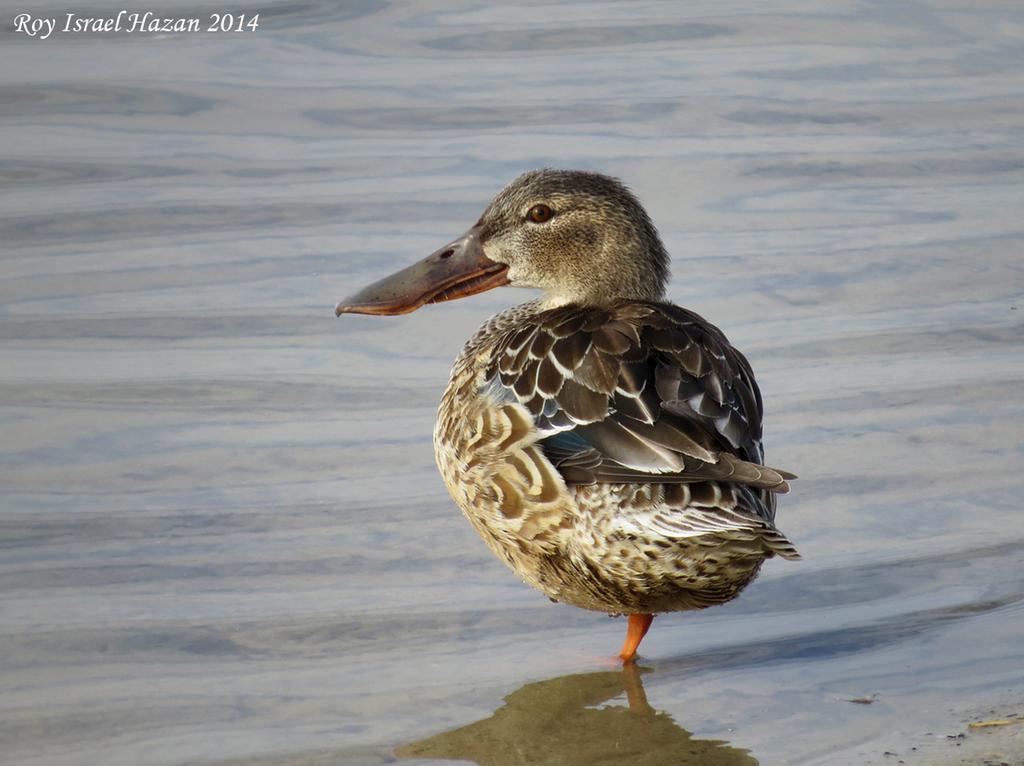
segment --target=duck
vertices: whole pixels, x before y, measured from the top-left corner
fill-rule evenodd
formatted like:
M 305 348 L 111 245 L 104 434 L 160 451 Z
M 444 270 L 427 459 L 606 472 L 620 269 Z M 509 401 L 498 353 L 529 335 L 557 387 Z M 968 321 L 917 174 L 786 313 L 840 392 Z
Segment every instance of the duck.
M 391 316 L 506 286 L 539 289 L 540 296 L 495 314 L 472 335 L 455 361 L 439 407 L 433 437 L 437 465 L 450 496 L 493 553 L 526 582 L 554 601 L 629 618 L 619 659 L 631 663 L 656 614 L 705 608 L 730 601 L 755 579 L 766 558 L 799 559 L 795 545 L 775 526 L 776 497 L 789 491 L 794 474 L 764 465 L 762 397 L 749 362 L 714 324 L 666 299 L 670 258 L 651 219 L 633 192 L 621 180 L 593 171 L 544 169 L 525 172 L 500 191 L 469 230 L 424 259 L 366 287 L 338 303 L 334 313 Z

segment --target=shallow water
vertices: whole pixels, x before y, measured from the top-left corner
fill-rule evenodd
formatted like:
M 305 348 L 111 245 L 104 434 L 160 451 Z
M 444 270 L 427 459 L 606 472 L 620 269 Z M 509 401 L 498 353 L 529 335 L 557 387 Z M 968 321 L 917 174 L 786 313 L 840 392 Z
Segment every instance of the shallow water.
M 913 758 L 981 712 L 1024 709 L 1024 216 L 1024 14 L 1014 2 L 758 3 L 556 3 L 504 9 L 464 3 L 265 2 L 256 34 L 58 35 L 43 41 L 0 30 L 0 761 L 13 764 L 437 763 L 459 757 L 483 763 L 861 764 Z M 751 359 L 767 401 L 768 462 L 800 474 L 777 519 L 806 560 L 771 563 L 736 602 L 706 612 L 660 616 L 645 643 L 640 674 L 621 673 L 610 660 L 624 623 L 546 602 L 495 561 L 449 501 L 432 463 L 431 420 L 453 356 L 480 321 L 527 293 L 502 290 L 395 319 L 333 318 L 333 303 L 353 288 L 432 251 L 471 224 L 493 193 L 522 169 L 546 165 L 599 169 L 625 178 L 646 203 L 675 259 L 671 298 L 713 319 Z M 204 15 L 219 8 L 164 1 L 162 15 Z M 85 5 L 34 9 L 45 16 L 100 9 Z M 23 9 L 0 0 L 0 24 Z

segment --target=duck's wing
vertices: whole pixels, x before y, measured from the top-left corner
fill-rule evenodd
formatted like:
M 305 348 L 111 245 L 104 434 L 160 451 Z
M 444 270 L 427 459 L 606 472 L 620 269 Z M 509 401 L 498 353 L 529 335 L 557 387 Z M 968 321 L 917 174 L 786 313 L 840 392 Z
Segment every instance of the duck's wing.
M 529 410 L 542 437 L 540 446 L 569 484 L 607 483 L 728 481 L 774 492 L 788 492 L 791 474 L 762 465 L 761 430 L 762 400 L 748 362 L 713 325 L 693 313 L 670 304 L 628 303 L 608 310 L 569 306 L 536 314 L 500 340 L 486 373 L 485 392 L 498 401 L 517 401 Z

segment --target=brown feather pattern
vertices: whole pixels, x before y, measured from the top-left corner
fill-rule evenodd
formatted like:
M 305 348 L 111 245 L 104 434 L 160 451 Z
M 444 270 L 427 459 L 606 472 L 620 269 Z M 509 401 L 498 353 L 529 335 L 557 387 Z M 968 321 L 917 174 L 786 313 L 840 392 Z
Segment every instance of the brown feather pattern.
M 763 465 L 761 397 L 749 364 L 717 328 L 690 311 L 662 302 L 670 261 L 653 225 L 636 198 L 615 179 L 587 172 L 542 170 L 524 174 L 495 198 L 472 231 L 488 256 L 508 266 L 509 283 L 542 289 L 546 297 L 499 313 L 474 334 L 456 361 L 438 413 L 434 437 L 436 460 L 450 494 L 489 547 L 526 581 L 555 600 L 605 612 L 648 613 L 702 608 L 731 599 L 755 578 L 765 557 L 798 558 L 795 548 L 774 525 L 776 494 L 787 491 L 792 474 Z M 538 202 L 552 207 L 555 216 L 540 226 L 522 216 Z
M 728 344 L 721 332 L 692 312 L 662 303 L 630 302 L 600 309 L 572 306 L 547 309 L 535 301 L 496 315 L 475 334 L 456 363 L 438 415 L 435 437 L 438 464 L 451 494 L 488 545 L 525 580 L 554 599 L 606 612 L 652 612 L 702 608 L 730 600 L 755 577 L 766 556 L 799 557 L 794 547 L 774 526 L 775 493 L 787 491 L 791 474 L 761 465 L 761 398 L 745 358 Z
M 526 323 L 497 341 L 486 379 L 504 387 L 529 409 L 544 439 L 543 447 L 559 468 L 568 461 L 572 483 L 629 481 L 692 482 L 723 479 L 777 492 L 787 492 L 789 474 L 761 465 L 761 399 L 746 359 L 728 343 L 719 330 L 696 314 L 669 304 L 633 302 L 605 309 L 567 306 L 536 313 Z M 587 453 L 596 449 L 600 462 Z M 570 460 L 580 453 L 588 458 Z

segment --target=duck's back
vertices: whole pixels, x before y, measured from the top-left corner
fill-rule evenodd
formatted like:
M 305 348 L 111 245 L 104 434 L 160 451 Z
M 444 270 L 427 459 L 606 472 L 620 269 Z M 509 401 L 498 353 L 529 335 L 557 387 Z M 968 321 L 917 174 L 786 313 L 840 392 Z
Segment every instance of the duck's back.
M 457 361 L 439 413 L 435 439 L 439 467 L 454 498 L 490 546 L 526 580 L 556 599 L 607 612 L 665 611 L 703 607 L 730 599 L 754 577 L 763 558 L 776 554 L 796 558 L 796 550 L 774 527 L 775 493 L 786 491 L 788 474 L 763 466 L 761 398 L 749 364 L 717 328 L 690 311 L 665 303 L 629 302 L 602 308 L 567 306 L 546 310 L 535 302 L 496 315 L 472 338 Z

